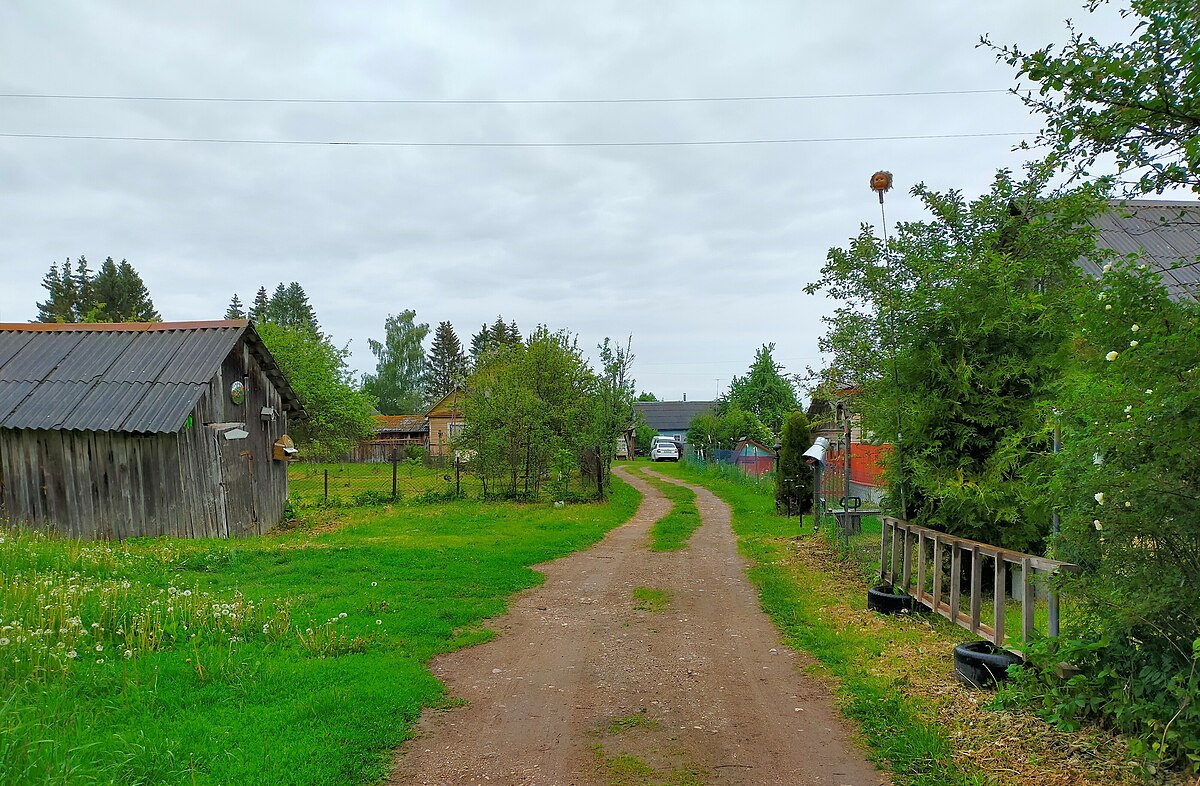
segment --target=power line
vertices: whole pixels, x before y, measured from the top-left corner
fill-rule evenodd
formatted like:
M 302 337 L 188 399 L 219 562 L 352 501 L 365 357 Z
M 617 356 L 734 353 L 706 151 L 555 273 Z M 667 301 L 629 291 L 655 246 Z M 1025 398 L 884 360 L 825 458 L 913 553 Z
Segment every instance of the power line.
M 0 132 L 0 138 L 106 141 L 270 145 L 370 147 L 521 148 L 648 147 L 765 145 L 954 139 L 995 137 L 1028 136 L 1034 132 L 1003 132 L 845 137 L 787 138 L 602 142 L 443 142 L 340 140 L 265 139 L 206 137 L 164 137 Z
M 716 102 L 759 102 L 937 96 L 1007 93 L 1007 89 L 980 89 L 849 93 L 761 95 L 757 96 L 610 98 L 576 99 L 412 99 L 292 98 L 193 96 L 100 95 L 80 94 L 25 93 L 0 93 L 0 98 L 89 101 L 190 102 L 223 103 L 340 104 L 448 105 L 507 105 L 586 104 L 711 103 Z

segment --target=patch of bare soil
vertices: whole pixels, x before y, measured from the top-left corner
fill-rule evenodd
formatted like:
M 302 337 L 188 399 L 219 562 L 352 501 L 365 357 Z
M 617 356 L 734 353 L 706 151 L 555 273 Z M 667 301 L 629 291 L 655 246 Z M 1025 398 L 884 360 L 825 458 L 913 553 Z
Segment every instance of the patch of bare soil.
M 487 644 L 439 657 L 432 670 L 466 706 L 424 713 L 416 737 L 399 750 L 391 784 L 516 784 L 544 786 L 585 786 L 591 784 L 772 784 L 836 786 L 877 786 L 890 781 L 870 764 L 833 708 L 825 686 L 797 670 L 803 660 L 783 647 L 744 575 L 744 564 L 736 551 L 728 507 L 705 489 L 694 488 L 703 523 L 682 552 L 651 553 L 648 547 L 648 528 L 669 511 L 670 503 L 644 481 L 622 467 L 617 474 L 640 490 L 644 499 L 635 517 L 591 549 L 542 566 L 547 582 L 514 598 L 509 614 L 493 622 L 499 635 Z M 661 591 L 666 607 L 634 599 L 637 588 Z

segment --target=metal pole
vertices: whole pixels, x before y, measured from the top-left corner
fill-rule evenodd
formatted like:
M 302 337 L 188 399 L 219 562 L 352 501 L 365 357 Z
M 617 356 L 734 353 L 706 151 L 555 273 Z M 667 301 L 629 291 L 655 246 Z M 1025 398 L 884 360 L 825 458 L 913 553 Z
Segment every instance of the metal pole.
M 1053 433 L 1053 452 L 1056 456 L 1061 450 L 1061 426 L 1056 414 Z M 1060 516 L 1057 506 L 1052 506 L 1052 531 L 1056 536 L 1060 530 Z

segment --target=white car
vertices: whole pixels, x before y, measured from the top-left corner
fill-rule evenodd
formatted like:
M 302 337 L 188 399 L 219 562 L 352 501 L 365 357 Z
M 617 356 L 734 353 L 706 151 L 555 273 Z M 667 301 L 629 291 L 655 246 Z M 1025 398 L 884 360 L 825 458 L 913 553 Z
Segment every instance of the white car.
M 651 461 L 679 461 L 679 452 L 674 442 L 661 441 L 656 443 L 651 447 L 650 454 Z

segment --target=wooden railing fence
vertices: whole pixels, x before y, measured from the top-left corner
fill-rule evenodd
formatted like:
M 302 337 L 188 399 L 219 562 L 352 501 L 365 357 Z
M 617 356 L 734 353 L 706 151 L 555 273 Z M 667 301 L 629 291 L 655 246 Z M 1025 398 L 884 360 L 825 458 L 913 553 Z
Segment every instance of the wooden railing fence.
M 1016 568 L 1021 576 L 1012 575 L 1014 597 L 1020 589 L 1022 640 L 1027 643 L 1035 632 L 1035 611 L 1039 593 L 1046 598 L 1048 610 L 1047 634 L 1053 638 L 1059 634 L 1059 597 L 1053 582 L 1035 579 L 1037 572 L 1049 577 L 1061 572 L 1078 573 L 1078 565 L 1026 554 L 950 535 L 885 516 L 882 529 L 880 578 L 912 596 L 916 601 L 977 635 L 983 636 L 999 647 L 1018 651 L 1019 646 L 1005 645 L 1006 588 L 1011 568 Z M 991 559 L 994 579 L 993 613 L 990 626 L 982 620 L 984 559 Z M 970 565 L 970 587 L 965 611 L 963 607 L 962 576 L 965 563 Z M 950 564 L 946 573 L 947 552 Z M 943 578 L 948 578 L 944 589 Z

